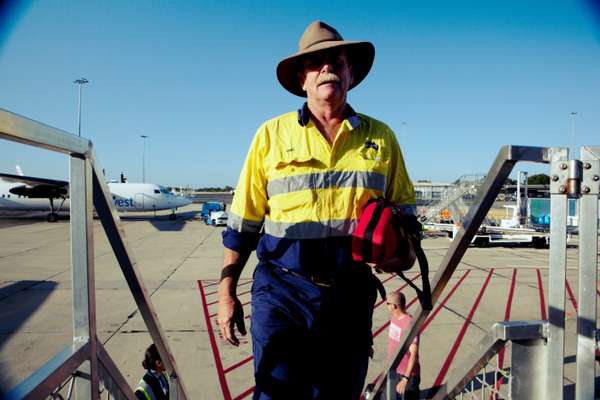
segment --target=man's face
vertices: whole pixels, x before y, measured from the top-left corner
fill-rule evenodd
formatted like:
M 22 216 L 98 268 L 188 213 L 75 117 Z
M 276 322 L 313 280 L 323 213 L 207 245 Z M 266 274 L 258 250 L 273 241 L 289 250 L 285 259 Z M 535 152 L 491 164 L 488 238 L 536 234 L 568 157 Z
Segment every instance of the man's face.
M 340 49 L 319 52 L 308 56 L 304 61 L 304 72 L 301 76 L 303 90 L 307 93 L 307 97 L 319 100 L 338 101 L 345 100 L 346 94 L 352 82 L 353 77 L 351 69 L 348 64 L 348 60 L 345 51 Z

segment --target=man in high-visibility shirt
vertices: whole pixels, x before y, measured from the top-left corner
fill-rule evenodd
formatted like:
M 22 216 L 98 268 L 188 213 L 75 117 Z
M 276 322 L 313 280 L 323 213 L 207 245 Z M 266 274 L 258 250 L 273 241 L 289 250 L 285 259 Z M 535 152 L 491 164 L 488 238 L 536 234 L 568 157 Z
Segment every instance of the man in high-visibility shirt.
M 308 99 L 297 112 L 291 112 L 267 121 L 257 131 L 243 167 L 229 214 L 228 228 L 223 232 L 224 264 L 219 289 L 218 323 L 223 336 L 234 345 L 240 344 L 233 327 L 245 334 L 243 309 L 236 295 L 237 281 L 250 253 L 256 249 L 259 262 L 254 273 L 251 324 L 256 385 L 253 399 L 358 399 L 363 388 L 372 342 L 372 315 L 376 294 L 375 278 L 367 264 L 354 262 L 351 255 L 352 233 L 363 208 L 370 199 L 383 197 L 410 210 L 414 209 L 414 194 L 395 135 L 384 123 L 354 111 L 346 101 L 347 92 L 361 82 L 369 72 L 374 58 L 374 46 L 369 42 L 345 41 L 335 29 L 325 23 L 317 21 L 309 25 L 300 40 L 298 52 L 280 62 L 277 68 L 278 80 L 287 91 Z

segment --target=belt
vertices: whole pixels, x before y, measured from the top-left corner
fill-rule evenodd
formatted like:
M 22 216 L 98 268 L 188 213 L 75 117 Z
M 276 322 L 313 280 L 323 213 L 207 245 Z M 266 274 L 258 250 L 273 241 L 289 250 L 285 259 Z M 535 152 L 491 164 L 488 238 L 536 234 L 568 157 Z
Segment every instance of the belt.
M 285 267 L 274 267 L 281 270 L 282 272 L 311 281 L 314 284 L 319 287 L 328 288 L 332 287 L 334 284 L 334 278 L 321 275 L 316 275 L 305 273 L 300 273 Z

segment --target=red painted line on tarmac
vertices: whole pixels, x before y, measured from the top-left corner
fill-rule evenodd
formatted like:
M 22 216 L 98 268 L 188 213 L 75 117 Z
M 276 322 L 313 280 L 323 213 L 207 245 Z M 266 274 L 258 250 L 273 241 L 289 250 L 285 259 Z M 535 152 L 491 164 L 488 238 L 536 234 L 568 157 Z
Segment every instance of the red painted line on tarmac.
M 226 374 L 237 368 L 238 368 L 243 365 L 252 360 L 253 360 L 253 356 L 250 356 L 245 359 L 244 359 L 237 363 L 225 369 L 224 372 Z
M 517 270 L 516 267 L 513 271 L 509 293 L 505 309 L 504 321 L 510 321 L 510 315 L 513 299 L 515 289 L 516 281 Z M 498 355 L 498 364 L 500 371 L 503 367 L 504 358 L 505 350 L 505 346 L 500 351 Z M 503 379 L 501 376 L 496 383 L 496 392 L 500 389 Z M 490 394 L 489 399 L 492 400 L 494 394 Z M 498 394 L 496 394 L 494 399 L 498 400 Z
M 253 282 L 253 281 L 254 280 L 250 279 L 245 282 L 241 283 L 240 282 L 237 286 L 238 288 L 242 286 L 246 285 Z M 219 291 L 212 291 L 214 292 L 206 293 L 206 296 L 212 295 L 217 293 Z
M 218 284 L 220 282 L 217 280 L 215 280 L 215 282 L 204 285 L 205 289 L 207 287 L 213 286 Z
M 381 301 L 375 304 L 374 309 L 375 309 L 382 305 L 385 301 L 383 298 Z M 405 288 L 407 285 L 408 287 L 408 283 L 405 283 L 404 285 L 394 291 L 394 292 L 398 292 Z M 414 277 L 409 280 L 413 281 L 419 277 L 420 277 L 421 274 L 419 273 Z M 387 280 L 383 282 L 381 283 L 387 282 Z
M 231 400 L 232 398 L 230 393 L 221 361 L 220 356 L 215 337 L 210 317 L 208 313 L 208 305 L 207 305 L 203 286 L 201 281 L 199 279 L 198 284 L 200 290 L 202 303 L 205 319 L 207 326 L 207 330 L 214 358 L 217 371 L 218 378 L 220 383 L 223 394 L 224 400 Z
M 439 305 L 424 323 L 421 328 L 420 333 L 424 332 L 427 327 L 431 322 L 437 315 L 451 297 L 462 283 L 471 271 L 472 270 L 466 270 L 462 277 L 456 282 L 450 291 Z
M 255 388 L 255 386 L 252 386 L 252 387 L 248 389 L 233 399 L 234 400 L 240 400 L 247 397 L 248 396 L 254 392 Z
M 541 319 L 543 320 L 547 320 L 547 314 L 545 300 L 544 290 L 542 280 L 541 273 L 539 269 L 536 269 L 537 275 L 539 294 L 540 301 Z
M 491 279 L 494 269 L 492 268 L 489 272 L 487 277 L 460 331 L 441 369 L 432 386 L 434 388 L 438 388 L 443 381 L 447 373 L 470 324 L 475 312 L 477 309 L 480 303 L 484 293 Z M 435 394 L 436 389 L 432 389 L 426 398 L 429 398 Z
M 578 312 L 578 305 L 574 295 L 570 284 L 569 283 L 568 279 L 566 279 L 566 286 L 569 297 L 570 300 L 576 312 Z
M 252 291 L 246 291 L 238 294 L 237 295 L 238 297 L 249 293 Z M 218 303 L 218 299 L 217 301 L 214 301 L 210 303 L 208 303 L 208 306 L 210 306 Z
M 391 274 L 389 277 L 382 281 L 381 282 L 382 284 L 387 282 L 397 276 L 396 274 Z

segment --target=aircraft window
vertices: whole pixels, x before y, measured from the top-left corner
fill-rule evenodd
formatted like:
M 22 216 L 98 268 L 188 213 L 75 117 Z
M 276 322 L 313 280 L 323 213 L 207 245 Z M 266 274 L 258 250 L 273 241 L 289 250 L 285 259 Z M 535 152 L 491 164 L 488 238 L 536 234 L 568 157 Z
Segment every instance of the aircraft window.
M 5 198 L 5 196 L 6 195 L 2 194 L 2 198 Z
M 117 197 L 113 195 L 112 197 L 114 201 L 116 198 Z
M 162 192 L 160 190 L 156 189 L 154 189 L 154 193 L 158 194 L 158 193 Z
M 10 194 L 8 194 L 7 197 L 10 198 Z

